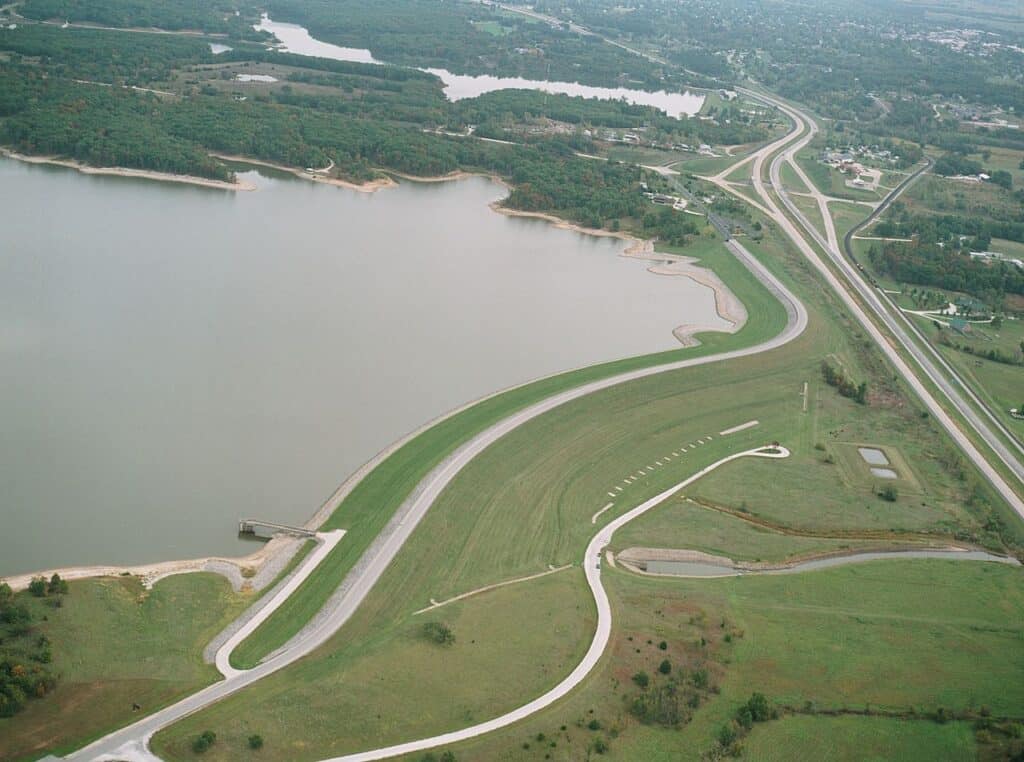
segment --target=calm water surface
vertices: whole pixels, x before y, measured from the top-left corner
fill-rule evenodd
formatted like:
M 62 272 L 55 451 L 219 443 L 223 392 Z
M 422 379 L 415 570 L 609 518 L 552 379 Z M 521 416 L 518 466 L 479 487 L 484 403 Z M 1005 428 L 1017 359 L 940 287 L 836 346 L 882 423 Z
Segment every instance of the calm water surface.
M 443 69 L 423 69 L 439 77 L 444 84 L 444 92 L 451 101 L 480 96 L 485 93 L 506 89 L 534 89 L 556 94 L 615 100 L 623 99 L 632 104 L 658 107 L 674 118 L 699 113 L 704 100 L 704 95 L 688 92 L 672 93 L 664 91 L 652 92 L 623 88 L 608 88 L 588 86 L 569 82 L 537 81 L 514 77 L 458 75 Z M 274 21 L 265 15 L 256 29 L 270 32 L 281 42 L 283 51 L 298 54 L 340 60 L 380 64 L 384 62 L 374 58 L 369 50 L 337 46 L 317 40 L 304 28 L 298 25 Z
M 78 563 L 130 563 L 251 550 L 234 536 L 238 517 L 246 515 L 286 522 L 303 522 L 347 475 L 392 441 L 445 410 L 508 385 L 574 366 L 678 346 L 670 331 L 680 322 L 715 322 L 712 292 L 685 279 L 651 275 L 643 263 L 617 256 L 623 244 L 493 213 L 486 204 L 504 195 L 502 187 L 481 178 L 442 184 L 409 184 L 370 195 L 298 180 L 246 175 L 260 190 L 237 193 L 123 178 L 88 176 L 70 170 L 1 160 L 0 165 L 0 504 L 0 574 Z

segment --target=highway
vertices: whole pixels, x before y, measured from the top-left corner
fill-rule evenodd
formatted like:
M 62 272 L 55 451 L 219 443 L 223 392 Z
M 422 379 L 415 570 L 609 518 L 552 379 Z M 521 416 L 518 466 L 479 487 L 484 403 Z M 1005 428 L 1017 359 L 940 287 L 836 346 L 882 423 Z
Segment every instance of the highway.
M 751 182 L 763 205 L 769 209 L 771 218 L 792 240 L 838 295 L 910 387 L 965 454 L 1001 496 L 1023 518 L 1024 504 L 1016 489 L 1017 485 L 1011 486 L 974 445 L 868 315 L 856 297 L 863 301 L 919 365 L 926 376 L 1012 472 L 1019 482 L 1024 482 L 1024 466 L 993 432 L 943 373 L 938 370 L 925 353 L 906 333 L 900 320 L 886 309 L 877 292 L 839 250 L 833 222 L 824 198 L 795 161 L 794 155 L 809 143 L 817 132 L 817 124 L 806 114 L 774 97 L 743 89 L 745 94 L 771 104 L 783 112 L 793 121 L 794 130 L 782 139 L 756 152 L 753 156 Z M 823 207 L 828 239 L 819 232 L 787 195 L 780 178 L 782 163 L 790 163 Z M 770 180 L 787 210 L 801 225 L 847 280 L 840 281 L 787 216 L 781 211 L 763 182 L 764 162 L 774 153 L 769 169 Z M 717 176 L 722 186 L 728 188 L 723 179 L 734 167 Z
M 901 319 L 905 327 L 920 343 L 933 361 L 938 364 L 947 377 L 959 387 L 963 394 L 976 405 L 992 426 L 1002 433 L 1019 455 L 1024 456 L 1024 446 L 1016 434 L 1000 420 L 996 411 L 976 394 L 973 388 L 945 358 L 924 335 L 914 322 L 884 290 L 878 290 L 879 297 L 888 305 L 891 312 Z M 844 251 L 852 264 L 860 270 L 853 250 L 852 241 L 859 232 L 869 226 L 890 206 L 893 201 L 922 176 L 931 167 L 931 159 L 897 186 L 866 219 L 849 230 L 843 240 Z
M 399 508 L 394 517 L 345 579 L 324 610 L 285 649 L 274 654 L 253 669 L 244 671 L 229 669 L 225 679 L 68 755 L 64 759 L 82 762 L 97 760 L 157 760 L 148 750 L 149 739 L 158 731 L 189 715 L 215 703 L 306 656 L 322 645 L 345 624 L 367 595 L 443 490 L 472 459 L 506 434 L 527 422 L 561 405 L 606 388 L 660 373 L 751 356 L 778 348 L 798 337 L 807 326 L 807 311 L 794 294 L 736 240 L 729 240 L 725 244 L 737 258 L 786 308 L 787 323 L 779 335 L 753 346 L 632 371 L 589 383 L 557 394 L 511 415 L 470 439 L 427 475 Z

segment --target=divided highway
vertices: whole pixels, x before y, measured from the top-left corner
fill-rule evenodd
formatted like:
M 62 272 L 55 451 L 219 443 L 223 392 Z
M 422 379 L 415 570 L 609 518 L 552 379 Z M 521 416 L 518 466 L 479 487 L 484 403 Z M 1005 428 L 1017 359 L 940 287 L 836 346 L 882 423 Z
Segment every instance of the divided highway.
M 877 292 L 839 250 L 833 222 L 826 203 L 823 209 L 828 241 L 813 225 L 787 195 L 781 181 L 781 165 L 790 163 L 822 205 L 825 200 L 796 163 L 794 155 L 812 140 L 818 129 L 817 124 L 806 114 L 776 98 L 744 89 L 745 94 L 771 104 L 787 115 L 795 123 L 794 131 L 781 140 L 755 153 L 751 181 L 764 206 L 770 210 L 770 216 L 790 238 L 835 291 L 900 374 L 965 454 L 1013 509 L 1024 519 L 1024 503 L 1017 491 L 1024 479 L 1024 465 L 990 429 L 980 415 L 964 398 L 944 374 L 938 370 L 918 344 L 908 336 L 900 322 L 883 304 Z M 892 334 L 904 350 L 911 355 L 928 378 L 1017 478 L 1018 483 L 1011 486 L 989 462 L 935 398 L 896 348 L 879 329 L 855 297 L 859 298 Z M 771 182 L 790 215 L 797 220 L 845 278 L 848 285 L 844 284 L 820 258 L 801 233 L 777 205 L 763 182 L 764 161 L 774 153 L 769 169 Z M 781 142 L 786 147 L 777 154 L 775 147 Z

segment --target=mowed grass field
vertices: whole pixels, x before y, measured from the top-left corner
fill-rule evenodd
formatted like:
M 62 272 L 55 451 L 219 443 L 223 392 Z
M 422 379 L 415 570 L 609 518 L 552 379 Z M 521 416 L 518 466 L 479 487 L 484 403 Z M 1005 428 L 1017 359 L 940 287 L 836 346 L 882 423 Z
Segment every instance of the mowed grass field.
M 173 576 L 159 582 L 147 592 L 136 577 L 120 577 L 72 582 L 62 608 L 52 608 L 44 600 L 22 597 L 44 620 L 37 629 L 52 641 L 53 671 L 60 676 L 56 690 L 45 699 L 29 702 L 25 711 L 12 718 L 0 719 L 0 760 L 32 759 L 44 751 L 62 753 L 139 718 L 132 705 L 137 704 L 147 714 L 220 678 L 215 668 L 202 661 L 203 647 L 252 600 L 247 596 L 234 593 L 226 579 L 218 575 L 204 573 Z
M 228 759 L 240 754 L 237 742 L 248 732 L 259 732 L 267 742 L 260 755 L 273 759 L 311 759 L 451 730 L 500 713 L 541 693 L 529 670 L 512 670 L 497 650 L 479 672 L 500 679 L 504 690 L 473 693 L 473 718 L 466 717 L 463 680 L 450 680 L 442 703 L 431 687 L 441 678 L 424 676 L 401 690 L 377 692 L 367 680 L 345 680 L 377 663 L 367 644 L 380 648 L 391 671 L 422 675 L 422 651 L 407 648 L 419 619 L 412 613 L 423 606 L 485 585 L 545 570 L 548 566 L 577 562 L 594 529 L 590 516 L 611 501 L 602 523 L 729 453 L 777 439 L 795 451 L 792 461 L 734 465 L 767 467 L 768 472 L 733 473 L 726 483 L 743 500 L 761 499 L 784 522 L 852 527 L 904 525 L 945 535 L 955 528 L 981 534 L 980 522 L 968 506 L 967 486 L 950 477 L 940 465 L 921 465 L 921 473 L 932 477 L 925 500 L 897 500 L 879 519 L 876 499 L 859 484 L 848 484 L 814 446 L 819 435 L 852 436 L 899 442 L 907 456 L 941 450 L 941 436 L 913 405 L 889 388 L 883 364 L 849 328 L 827 293 L 815 288 L 805 265 L 772 243 L 751 246 L 798 287 L 812 310 L 812 324 L 799 339 L 773 353 L 662 374 L 599 392 L 565 405 L 513 431 L 474 460 L 443 493 L 351 621 L 318 653 L 240 694 L 157 735 L 156 747 L 170 758 L 186 758 L 188 740 L 207 728 L 234 740 L 216 754 Z M 865 408 L 838 397 L 828 386 L 814 393 L 825 401 L 803 413 L 802 386 L 820 377 L 819 362 L 823 356 L 834 356 L 850 374 L 878 383 L 878 402 Z M 540 585 L 574 579 L 560 574 L 463 601 L 466 612 L 501 594 L 512 629 L 545 621 Z M 535 662 L 548 664 L 567 644 L 556 632 L 533 642 Z M 616 615 L 659 618 L 646 595 L 633 597 Z M 761 426 L 724 437 L 717 432 L 756 417 Z M 568 658 L 546 675 L 548 688 L 566 674 L 574 663 Z M 671 454 L 710 433 L 712 440 L 679 457 Z M 643 467 L 646 475 L 619 491 L 614 488 Z M 780 647 L 795 636 L 792 629 L 768 642 Z M 575 647 L 584 648 L 591 634 L 584 622 L 575 632 L 585 634 Z M 311 719 L 310 700 L 316 700 L 316 715 L 334 719 L 326 724 Z M 756 300 L 748 300 L 753 322 L 763 319 Z M 708 603 L 709 617 L 716 617 L 721 600 Z M 347 707 L 359 707 L 360 722 L 350 720 Z M 571 614 L 580 598 L 565 598 Z M 693 626 L 686 619 L 687 637 L 693 643 Z M 820 508 L 824 494 L 828 496 L 827 513 Z M 850 420 L 860 422 L 844 433 Z M 589 615 L 579 607 L 580 622 Z
M 972 762 L 977 759 L 977 746 L 972 728 L 966 723 L 956 722 L 939 725 L 930 722 L 872 717 L 848 717 L 828 718 L 792 716 L 781 720 L 756 727 L 745 746 L 743 758 L 752 762 L 791 762 L 795 760 L 816 760 L 820 762 L 886 762 L 893 759 L 908 762 Z
M 795 535 L 780 529 L 774 529 L 703 506 L 688 498 L 684 492 L 679 496 L 628 524 L 615 534 L 612 550 L 619 551 L 634 547 L 690 549 L 727 557 L 739 561 L 777 562 L 824 553 L 876 547 L 884 543 L 877 538 L 871 539 L 832 538 Z M 724 467 L 727 471 L 738 464 L 734 463 Z
M 610 569 L 603 576 L 611 596 L 615 618 L 610 651 L 580 689 L 564 701 L 511 728 L 452 748 L 458 759 L 487 760 L 574 760 L 599 758 L 619 761 L 672 762 L 703 759 L 715 746 L 718 732 L 753 691 L 764 692 L 783 718 L 757 725 L 746 740 L 744 759 L 828 760 L 899 759 L 973 759 L 973 729 L 962 723 L 939 724 L 931 720 L 787 715 L 785 705 L 811 711 L 862 708 L 929 711 L 989 707 L 993 713 L 1024 717 L 1024 626 L 1014 613 L 1024 602 L 1024 576 L 1019 569 L 997 564 L 945 561 L 888 561 L 780 577 L 753 576 L 714 580 L 646 578 Z M 640 723 L 629 710 L 637 690 L 628 677 L 642 668 L 658 683 L 657 665 L 666 653 L 675 670 L 691 676 L 700 667 L 707 669 L 714 688 L 686 725 L 677 728 Z M 602 728 L 594 732 L 576 722 L 598 717 Z M 598 758 L 591 752 L 598 737 L 609 749 Z M 557 741 L 555 748 L 535 744 L 538 734 Z M 666 652 L 656 649 L 662 639 L 669 645 Z

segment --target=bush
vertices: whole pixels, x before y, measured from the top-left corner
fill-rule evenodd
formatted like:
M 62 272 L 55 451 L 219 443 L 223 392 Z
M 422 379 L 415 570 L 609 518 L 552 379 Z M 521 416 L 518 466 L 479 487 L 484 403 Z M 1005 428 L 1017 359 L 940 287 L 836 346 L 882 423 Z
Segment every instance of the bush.
M 661 650 L 667 650 L 668 645 L 666 641 L 662 641 L 658 644 L 658 648 Z
M 666 675 L 670 674 L 672 667 L 670 661 L 666 659 L 661 662 L 658 668 L 658 670 L 661 674 Z
M 264 744 L 262 737 L 258 734 L 253 734 L 248 737 L 248 744 L 249 748 L 253 750 L 257 750 L 262 748 Z
M 634 683 L 638 686 L 642 688 L 646 688 L 649 684 L 649 677 L 647 673 L 642 671 L 635 674 L 632 679 Z
M 45 578 L 40 576 L 41 577 L 33 577 L 29 584 L 28 590 L 32 596 L 39 597 L 43 597 L 46 595 L 47 585 Z
M 54 573 L 51 578 L 47 586 L 47 594 L 67 594 L 69 590 L 67 581 L 62 579 L 59 574 Z
M 455 641 L 455 637 L 450 627 L 440 622 L 432 621 L 424 624 L 422 630 L 424 636 L 428 639 L 440 645 L 452 645 Z
M 898 495 L 897 490 L 893 486 L 889 485 L 879 491 L 879 497 L 888 502 L 896 502 Z
M 600 721 L 595 718 L 590 721 L 587 726 L 590 730 L 595 731 L 601 729 L 601 725 Z
M 206 730 L 194 739 L 192 745 L 192 749 L 194 753 L 199 754 L 206 752 L 216 741 L 216 734 L 210 730 Z

